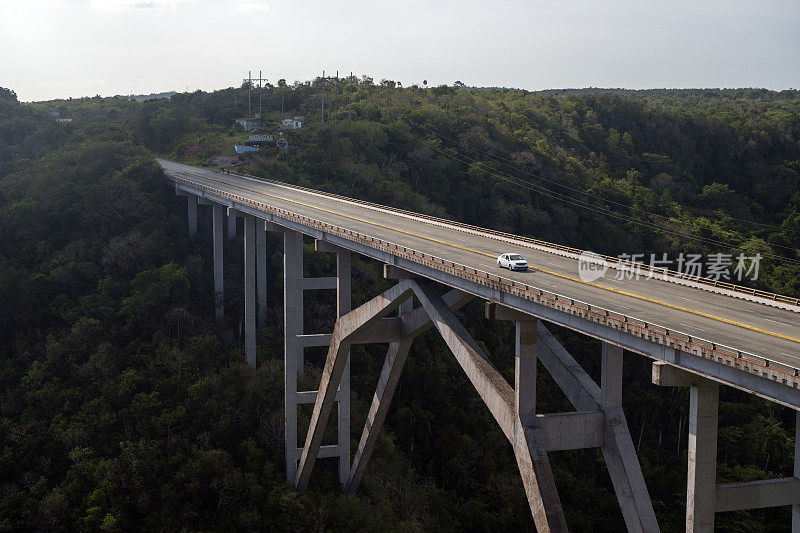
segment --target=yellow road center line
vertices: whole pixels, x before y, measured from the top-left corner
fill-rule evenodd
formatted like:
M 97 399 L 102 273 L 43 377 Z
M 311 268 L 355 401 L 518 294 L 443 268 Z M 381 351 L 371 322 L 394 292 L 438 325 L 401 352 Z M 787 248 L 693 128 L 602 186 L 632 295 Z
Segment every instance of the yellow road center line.
M 700 316 L 786 340 L 800 343 L 800 338 L 798 338 L 767 330 L 721 317 L 636 294 L 595 283 L 582 280 L 577 278 L 538 267 L 531 267 L 541 272 L 578 283 L 591 286 L 619 294 Z M 207 180 L 213 181 L 261 195 L 277 199 L 346 218 L 393 231 L 416 237 L 447 246 L 482 255 L 494 259 L 494 255 L 478 250 L 433 238 L 375 222 L 283 197 L 252 189 L 192 172 L 185 171 L 189 173 Z

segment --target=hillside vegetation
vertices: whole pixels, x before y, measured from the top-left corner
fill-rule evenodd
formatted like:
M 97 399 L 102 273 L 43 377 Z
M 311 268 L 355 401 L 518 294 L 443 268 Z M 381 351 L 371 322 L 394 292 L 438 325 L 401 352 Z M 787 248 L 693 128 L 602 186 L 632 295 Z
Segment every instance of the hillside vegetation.
M 358 496 L 342 497 L 331 461 L 321 460 L 307 493 L 299 496 L 284 480 L 281 301 L 271 298 L 269 327 L 259 333 L 258 369 L 246 367 L 241 351 L 241 242 L 226 241 L 226 323 L 220 328 L 214 321 L 207 219 L 194 243 L 187 238 L 184 205 L 165 184 L 155 154 L 202 165 L 247 137 L 232 120 L 247 114 L 247 87 L 140 102 L 100 97 L 20 104 L 10 89 L 0 91 L 0 531 L 37 530 L 399 530 L 531 530 L 533 526 L 513 456 L 503 435 L 442 342 L 431 332 L 416 341 L 374 457 Z M 305 116 L 305 127 L 285 133 L 290 148 L 247 155 L 240 170 L 253 174 L 609 254 L 761 253 L 760 277 L 744 284 L 800 297 L 800 92 L 754 90 L 561 91 L 542 94 L 462 86 L 410 87 L 363 78 L 326 86 L 326 124 L 320 124 L 321 81 L 264 88 L 265 120 L 276 133 L 281 110 Z M 636 355 L 626 356 L 624 405 L 659 522 L 665 532 L 684 529 L 687 392 L 651 386 L 649 362 Z M 792 475 L 794 413 L 754 397 L 724 388 L 721 394 L 718 481 L 741 481 Z M 591 450 L 550 454 L 568 525 L 575 531 L 617 531 L 624 527 L 601 453 Z M 484 321 L 480 301 L 460 313 L 499 371 L 513 380 L 513 333 L 509 325 Z M 357 438 L 382 365 L 383 346 L 353 348 L 353 436 Z M 720 531 L 790 531 L 789 508 L 717 515 Z M 354 304 L 362 302 L 387 286 L 374 261 L 354 259 Z M 559 329 L 557 336 L 594 377 L 599 377 L 598 343 Z M 330 295 L 307 295 L 309 332 L 331 329 L 335 306 Z M 569 405 L 544 372 L 539 372 L 540 412 L 569 411 Z M 280 295 L 282 257 L 278 238 L 270 237 L 270 294 Z M 330 275 L 334 264 L 307 243 L 306 275 Z M 304 386 L 313 388 L 324 353 L 310 353 Z

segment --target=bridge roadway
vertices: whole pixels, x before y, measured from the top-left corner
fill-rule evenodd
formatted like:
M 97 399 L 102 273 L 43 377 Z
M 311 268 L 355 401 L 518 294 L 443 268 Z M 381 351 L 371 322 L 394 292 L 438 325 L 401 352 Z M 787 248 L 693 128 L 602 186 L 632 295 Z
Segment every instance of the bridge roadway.
M 617 270 L 609 270 L 591 285 L 578 279 L 578 263 L 576 259 L 532 248 L 521 241 L 516 244 L 501 241 L 489 234 L 475 235 L 454 227 L 445 227 L 424 219 L 405 216 L 294 188 L 162 160 L 158 160 L 168 174 L 245 197 L 271 206 L 398 244 L 584 302 L 715 343 L 743 351 L 792 368 L 800 368 L 800 313 L 705 290 L 676 284 L 653 278 L 618 279 Z M 510 272 L 497 267 L 496 256 L 506 252 L 516 252 L 525 257 L 533 269 L 526 272 Z

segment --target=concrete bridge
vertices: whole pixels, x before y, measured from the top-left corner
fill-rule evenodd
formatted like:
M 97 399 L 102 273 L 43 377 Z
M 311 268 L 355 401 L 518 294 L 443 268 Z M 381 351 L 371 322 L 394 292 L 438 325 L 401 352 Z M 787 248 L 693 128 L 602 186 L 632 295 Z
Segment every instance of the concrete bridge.
M 579 250 L 284 184 L 158 160 L 179 196 L 186 196 L 189 232 L 196 234 L 198 206 L 211 206 L 215 292 L 223 294 L 223 238 L 236 238 L 236 218 L 243 218 L 244 236 L 245 357 L 249 365 L 256 366 L 256 329 L 266 324 L 266 231 L 281 232 L 284 246 L 285 422 L 287 480 L 304 491 L 317 458 L 338 458 L 340 480 L 346 493 L 357 491 L 415 336 L 436 327 L 511 444 L 538 531 L 567 531 L 565 519 L 547 456 L 550 451 L 597 447 L 602 450 L 627 528 L 631 531 L 655 531 L 659 529 L 622 407 L 622 349 L 653 359 L 653 383 L 690 388 L 686 531 L 713 531 L 715 512 L 792 505 L 792 531 L 800 533 L 800 422 L 796 441 L 794 477 L 737 484 L 716 484 L 718 390 L 720 384 L 737 388 L 800 411 L 800 302 L 796 299 L 606 258 L 607 273 L 593 282 L 578 278 Z M 498 373 L 453 312 L 475 297 L 486 301 L 486 317 L 516 323 L 515 380 L 512 386 Z M 349 348 L 358 343 L 388 343 L 386 358 L 357 449 L 351 454 Z M 358 308 L 351 309 L 351 256 L 352 252 L 384 262 L 384 275 L 397 284 Z M 602 340 L 600 384 L 596 384 L 549 331 L 548 322 Z M 336 289 L 338 321 L 330 334 L 304 334 L 303 291 Z M 576 409 L 572 412 L 543 414 L 536 411 L 536 374 L 538 359 Z M 303 235 L 316 239 L 316 250 L 337 255 L 337 273 L 335 277 L 303 278 Z M 298 375 L 302 373 L 305 347 L 329 347 L 318 390 L 298 391 Z M 534 269 L 525 273 L 500 272 L 494 258 L 503 251 L 523 254 Z M 303 442 L 298 441 L 297 409 L 300 404 L 314 404 L 309 430 Z M 323 431 L 336 406 L 338 444 L 322 445 Z M 645 274 L 631 279 L 615 280 L 617 272 Z M 222 298 L 218 298 L 216 317 L 223 317 Z

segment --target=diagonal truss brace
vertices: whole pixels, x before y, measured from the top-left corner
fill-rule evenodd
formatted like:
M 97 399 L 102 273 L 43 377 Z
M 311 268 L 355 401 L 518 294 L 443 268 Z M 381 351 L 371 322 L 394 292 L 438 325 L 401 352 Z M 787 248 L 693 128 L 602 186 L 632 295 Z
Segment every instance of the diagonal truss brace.
M 342 372 L 346 353 L 355 336 L 377 320 L 387 315 L 412 293 L 417 296 L 424 310 L 441 335 L 512 445 L 536 526 L 539 531 L 567 531 L 566 523 L 553 478 L 541 429 L 535 424 L 525 428 L 516 412 L 514 391 L 491 364 L 431 282 L 404 279 L 392 288 L 337 321 L 332 338 L 321 382 L 295 482 L 298 491 L 305 490 L 315 461 L 320 450 L 321 441 Z M 407 347 L 401 342 L 386 355 L 402 363 L 407 356 Z M 353 475 L 347 484 L 354 490 L 358 483 Z M 388 375 L 386 384 L 393 388 L 396 383 L 390 384 Z M 388 361 L 391 368 L 395 363 Z
M 380 432 L 393 397 L 398 382 L 408 356 L 409 350 L 415 338 L 432 327 L 433 325 L 424 308 L 419 308 L 403 315 L 401 319 L 403 323 L 403 332 L 400 339 L 390 343 L 385 360 L 354 459 L 349 478 L 344 489 L 345 494 L 353 494 L 358 488 Z M 470 301 L 474 297 L 454 288 L 441 298 L 450 309 L 457 310 Z
M 539 344 L 539 359 L 572 404 L 579 411 L 604 412 L 604 431 L 601 448 L 628 531 L 658 531 L 659 528 L 621 404 L 621 348 L 603 344 L 603 388 L 599 387 L 541 322 L 538 326 Z M 617 351 L 619 375 L 609 376 L 612 372 L 607 371 L 608 361 L 612 356 L 611 351 Z

